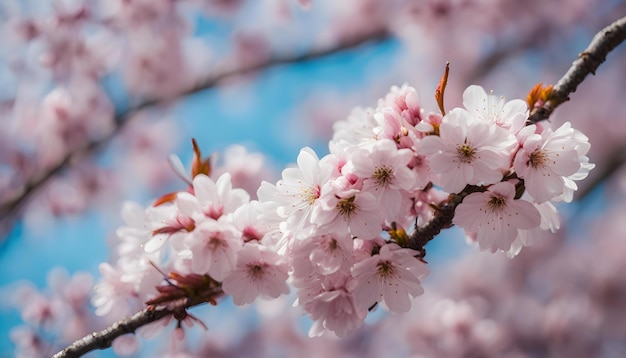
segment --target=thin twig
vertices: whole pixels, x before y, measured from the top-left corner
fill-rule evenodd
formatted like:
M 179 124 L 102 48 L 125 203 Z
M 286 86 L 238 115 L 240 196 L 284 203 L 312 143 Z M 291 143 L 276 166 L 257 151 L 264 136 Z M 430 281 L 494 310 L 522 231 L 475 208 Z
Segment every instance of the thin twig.
M 589 45 L 579 56 L 573 63 L 566 73 L 554 86 L 552 91 L 547 101 L 540 107 L 534 109 L 528 119 L 528 123 L 535 123 L 547 119 L 558 106 L 564 102 L 569 100 L 569 95 L 575 92 L 579 84 L 581 84 L 588 74 L 594 74 L 598 67 L 606 60 L 606 56 L 616 47 L 626 39 L 626 17 L 623 17 L 606 27 L 595 35 Z
M 114 122 L 114 128 L 107 136 L 88 142 L 83 146 L 69 153 L 55 165 L 42 172 L 35 175 L 24 185 L 24 189 L 17 195 L 0 204 L 0 221 L 13 220 L 18 217 L 25 203 L 48 182 L 72 165 L 102 148 L 120 133 L 126 124 L 136 117 L 137 113 L 145 109 L 168 103 L 174 99 L 212 88 L 228 78 L 254 73 L 275 66 L 303 62 L 320 58 L 336 53 L 354 48 L 369 42 L 381 42 L 390 38 L 390 34 L 386 28 L 376 27 L 345 39 L 339 43 L 303 54 L 284 54 L 262 61 L 234 68 L 226 68 L 218 73 L 211 74 L 197 81 L 193 86 L 167 98 L 148 99 L 115 115 Z M 9 228 L 12 224 L 4 223 L 3 227 Z M 4 234 L 0 232 L 0 237 Z

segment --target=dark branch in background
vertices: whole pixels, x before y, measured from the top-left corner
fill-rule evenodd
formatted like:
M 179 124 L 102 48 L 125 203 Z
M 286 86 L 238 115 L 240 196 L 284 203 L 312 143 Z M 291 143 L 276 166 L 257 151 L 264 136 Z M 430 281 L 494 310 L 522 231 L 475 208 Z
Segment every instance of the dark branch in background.
M 506 60 L 518 54 L 523 51 L 526 51 L 532 48 L 537 48 L 542 45 L 545 37 L 544 35 L 550 31 L 549 24 L 543 23 L 539 26 L 531 29 L 524 34 L 516 34 L 515 39 L 508 39 L 502 44 L 480 61 L 478 65 L 470 72 L 466 79 L 468 83 L 474 83 L 483 78 L 495 68 Z
M 564 102 L 569 100 L 569 95 L 575 92 L 578 86 L 585 78 L 589 74 L 594 74 L 598 67 L 606 60 L 606 56 L 616 47 L 626 39 L 626 17 L 623 17 L 606 27 L 595 35 L 588 47 L 582 52 L 562 78 L 554 86 L 552 91 L 546 102 L 540 107 L 534 109 L 528 119 L 528 123 L 535 123 L 547 119 L 558 106 Z
M 626 162 L 626 146 L 621 146 L 610 153 L 606 155 L 607 161 L 604 163 L 603 168 L 599 173 L 597 172 L 598 168 L 594 169 L 594 176 L 585 180 L 585 186 L 580 189 L 577 193 L 577 200 L 583 200 L 596 188 L 602 183 L 613 176 Z
M 556 84 L 546 102 L 540 107 L 534 109 L 527 120 L 529 125 L 549 118 L 555 108 L 569 99 L 569 94 L 573 93 L 588 74 L 594 73 L 605 60 L 607 55 L 616 47 L 626 39 L 626 17 L 623 17 L 605 28 L 595 35 L 588 47 L 582 52 L 562 78 Z M 460 194 L 452 194 L 448 200 L 440 205 L 435 212 L 434 217 L 429 223 L 422 227 L 416 228 L 409 238 L 409 247 L 420 252 L 422 259 L 426 253 L 424 246 L 432 240 L 441 230 L 453 226 L 452 221 L 456 207 L 460 204 L 465 196 L 477 191 L 476 187 L 468 186 Z M 618 158 L 622 161 L 623 155 Z
M 254 73 L 272 67 L 284 64 L 290 64 L 312 60 L 357 47 L 369 42 L 381 42 L 389 39 L 391 35 L 386 28 L 377 27 L 346 38 L 331 46 L 313 50 L 307 53 L 298 55 L 290 54 L 277 55 L 266 60 L 236 68 L 226 68 L 218 73 L 209 75 L 200 79 L 191 87 L 173 96 L 165 98 L 148 99 L 116 115 L 114 119 L 115 127 L 112 132 L 102 138 L 89 142 L 82 147 L 70 152 L 57 164 L 43 172 L 34 175 L 29 182 L 25 184 L 24 189 L 16 196 L 0 203 L 0 238 L 8 232 L 14 220 L 19 217 L 20 213 L 27 201 L 47 183 L 75 163 L 103 148 L 106 144 L 118 135 L 124 127 L 136 114 L 145 109 L 168 103 L 173 99 L 178 98 L 212 88 L 229 78 Z

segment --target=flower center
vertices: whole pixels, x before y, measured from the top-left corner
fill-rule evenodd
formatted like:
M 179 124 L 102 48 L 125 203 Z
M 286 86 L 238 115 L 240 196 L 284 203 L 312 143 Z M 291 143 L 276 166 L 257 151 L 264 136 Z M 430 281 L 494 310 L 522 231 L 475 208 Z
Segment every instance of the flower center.
M 332 252 L 338 249 L 339 248 L 339 244 L 338 243 L 335 239 L 331 239 L 327 241 L 326 244 L 327 251 Z
M 463 144 L 463 145 L 457 148 L 457 158 L 463 163 L 468 163 L 472 162 L 472 161 L 475 156 L 475 149 L 471 147 L 466 143 Z
M 388 167 L 384 166 L 380 167 L 377 167 L 371 177 L 379 187 L 385 187 L 391 183 L 394 178 L 394 175 L 392 169 Z
M 304 202 L 308 203 L 311 207 L 320 196 L 320 190 L 319 186 L 314 186 L 316 187 L 301 187 L 300 190 L 302 193 L 301 192 L 301 196 Z
M 352 196 L 352 197 L 338 201 L 336 208 L 343 217 L 349 219 L 352 215 L 356 213 L 358 209 L 358 206 L 354 203 L 355 197 L 356 196 Z
M 211 237 L 206 244 L 208 248 L 211 252 L 215 252 L 219 250 L 221 248 L 226 246 L 221 236 L 217 233 L 216 232 L 215 236 Z
M 547 154 L 543 151 L 538 149 L 531 153 L 527 162 L 527 165 L 529 165 L 534 168 L 538 168 L 543 167 L 545 166 L 548 160 L 548 158 Z
M 488 206 L 491 211 L 500 211 L 500 209 L 506 206 L 506 199 L 498 195 L 495 195 L 491 197 L 491 198 L 488 202 Z
M 223 214 L 224 210 L 223 205 L 219 204 L 212 204 L 205 208 L 204 209 L 204 215 L 215 220 L 219 219 Z
M 392 276 L 395 272 L 395 269 L 391 262 L 387 261 L 382 261 L 377 264 L 377 273 L 382 277 Z
M 260 278 L 263 276 L 264 272 L 264 265 L 259 263 L 255 263 L 257 264 L 250 264 L 248 267 L 248 273 L 249 277 L 256 279 Z

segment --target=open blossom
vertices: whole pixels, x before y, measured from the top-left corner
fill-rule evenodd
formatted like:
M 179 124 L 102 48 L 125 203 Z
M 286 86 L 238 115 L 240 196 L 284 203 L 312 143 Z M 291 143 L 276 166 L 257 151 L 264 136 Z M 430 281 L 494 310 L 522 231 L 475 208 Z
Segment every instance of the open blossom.
M 549 200 L 540 204 L 533 204 L 538 210 L 541 216 L 541 223 L 537 228 L 526 230 L 518 229 L 518 236 L 511 245 L 510 250 L 506 253 L 508 257 L 514 257 L 520 252 L 523 247 L 531 246 L 546 238 L 549 232 L 554 233 L 560 228 L 560 219 L 556 208 Z
M 360 309 L 355 305 L 353 297 L 343 288 L 340 288 L 321 293 L 305 304 L 306 311 L 310 313 L 311 319 L 315 321 L 309 331 L 309 337 L 320 336 L 325 330 L 333 331 L 338 337 L 343 337 L 360 327 L 367 313 L 367 309 Z
M 520 129 L 524 127 L 528 114 L 527 106 L 526 102 L 520 99 L 516 99 L 506 102 L 503 96 L 498 97 L 492 94 L 487 94 L 483 88 L 476 85 L 471 85 L 463 92 L 463 104 L 470 116 L 490 123 L 494 123 L 512 133 L 517 133 Z
M 379 253 L 356 264 L 353 269 L 354 283 L 353 293 L 357 307 L 362 308 L 368 308 L 378 302 L 383 301 L 391 312 L 397 313 L 406 312 L 410 309 L 411 305 L 409 296 L 416 297 L 423 293 L 420 280 L 428 274 L 428 270 L 424 262 L 414 257 L 415 251 L 410 249 L 404 249 L 395 244 L 386 244 L 381 248 Z
M 407 149 L 397 149 L 396 145 L 391 140 L 381 140 L 368 147 L 354 152 L 348 164 L 346 170 L 351 172 L 362 178 L 365 178 L 363 189 L 372 193 L 381 200 L 382 207 L 379 209 L 394 221 L 401 207 L 400 203 L 405 195 L 401 193 L 413 189 L 416 181 L 415 173 L 406 166 L 413 158 L 413 153 Z
M 422 140 L 418 148 L 421 153 L 428 155 L 431 170 L 442 175 L 435 177 L 435 184 L 439 185 L 446 191 L 453 193 L 460 192 L 466 185 L 493 184 L 501 180 L 503 176 L 503 172 L 509 168 L 512 154 L 512 150 L 516 143 L 514 136 L 502 128 L 490 124 L 484 121 L 478 121 L 470 118 L 465 110 L 457 108 L 449 112 L 444 118 L 439 128 L 440 134 L 428 136 Z
M 536 133 L 537 127 L 533 125 L 527 127 L 520 131 L 519 136 L 522 146 L 515 157 L 514 164 L 515 171 L 519 177 L 524 179 L 527 192 L 539 203 L 547 201 L 560 199 L 566 201 L 571 201 L 573 191 L 576 187 L 572 180 L 577 180 L 585 178 L 594 165 L 589 163 L 586 155 L 590 147 L 586 136 L 574 129 L 566 122 L 555 131 L 547 128 L 540 133 Z
M 225 172 L 215 182 L 210 178 L 204 174 L 199 174 L 194 177 L 193 182 L 193 194 L 185 192 L 179 193 L 176 200 L 176 204 L 184 214 L 197 220 L 202 220 L 206 218 L 217 220 L 224 214 L 232 213 L 238 208 L 249 201 L 249 195 L 245 190 L 238 188 L 233 189 L 230 174 Z
M 383 216 L 378 207 L 378 201 L 372 193 L 363 191 L 359 192 L 355 189 L 345 192 L 332 187 L 332 185 L 327 185 L 328 189 L 325 195 L 320 199 L 321 205 L 314 210 L 312 214 L 312 219 L 322 227 L 339 233 L 349 230 L 352 235 L 361 239 L 372 239 L 378 237 L 382 229 Z
M 251 194 L 255 194 L 262 180 L 275 177 L 274 169 L 267 159 L 261 153 L 249 152 L 244 146 L 238 145 L 232 145 L 225 149 L 222 163 L 212 168 L 211 173 L 211 177 L 215 180 L 225 173 L 230 173 L 233 187 L 240 188 Z
M 184 244 L 188 249 L 179 252 L 179 255 L 185 258 L 191 257 L 191 268 L 194 273 L 202 274 L 207 273 L 216 280 L 220 281 L 236 267 L 236 254 L 242 246 L 242 239 L 240 234 L 233 228 L 231 224 L 212 221 L 205 221 L 194 230 L 192 234 L 186 237 Z
M 292 273 L 296 276 L 309 276 L 314 272 L 324 275 L 330 275 L 340 270 L 349 271 L 352 266 L 352 248 L 353 244 L 351 236 L 347 232 L 342 235 L 331 233 L 325 233 L 311 237 L 306 240 L 298 241 L 293 247 L 291 254 L 295 271 Z
M 315 205 L 321 194 L 322 185 L 329 180 L 332 167 L 320 162 L 319 158 L 311 148 L 303 148 L 300 153 L 297 160 L 298 168 L 288 168 L 283 171 L 281 180 L 274 186 L 265 181 L 261 187 L 258 194 L 259 198 L 276 202 L 276 211 L 279 216 L 284 219 L 290 230 L 296 230 L 303 229 L 311 225 L 310 219 L 311 213 Z
M 353 109 L 347 119 L 338 121 L 333 124 L 333 139 L 330 143 L 344 141 L 351 144 L 356 145 L 362 142 L 366 142 L 373 141 L 375 136 L 374 129 L 377 125 L 377 123 L 374 117 L 374 110 L 371 108 L 362 108 L 358 107 Z
M 515 201 L 515 186 L 508 182 L 501 182 L 490 187 L 485 193 L 473 193 L 464 198 L 462 203 L 456 208 L 453 223 L 464 229 L 469 233 L 476 233 L 476 239 L 481 249 L 493 252 L 497 250 L 508 251 L 518 235 L 518 229 L 526 230 L 533 229 L 539 226 L 541 222 L 541 217 L 537 208 L 531 203 L 521 199 Z
M 236 269 L 228 274 L 224 279 L 222 285 L 224 292 L 231 295 L 235 304 L 241 305 L 253 302 L 257 296 L 262 296 L 272 298 L 276 298 L 283 294 L 287 294 L 289 291 L 286 281 L 288 277 L 287 270 L 287 266 L 282 257 L 263 246 L 253 243 L 247 244 L 237 253 L 237 264 Z

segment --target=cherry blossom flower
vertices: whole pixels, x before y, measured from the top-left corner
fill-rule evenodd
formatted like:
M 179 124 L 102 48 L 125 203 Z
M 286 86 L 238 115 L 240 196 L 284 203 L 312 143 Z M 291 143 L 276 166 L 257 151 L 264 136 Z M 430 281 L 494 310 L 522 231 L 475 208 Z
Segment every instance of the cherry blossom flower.
M 381 140 L 353 154 L 345 170 L 353 173 L 360 177 L 365 178 L 363 190 L 371 192 L 380 200 L 382 204 L 381 211 L 387 214 L 391 221 L 395 220 L 402 206 L 400 204 L 403 198 L 402 192 L 412 190 L 416 180 L 415 173 L 406 166 L 413 158 L 413 153 L 407 149 L 402 149 L 398 150 L 395 144 L 389 140 Z
M 289 291 L 286 281 L 288 277 L 287 270 L 287 266 L 282 257 L 268 249 L 258 244 L 252 243 L 244 246 L 237 254 L 237 267 L 224 278 L 222 285 L 224 292 L 231 295 L 235 304 L 241 305 L 253 302 L 258 295 L 271 298 L 276 298 L 282 294 L 287 294 Z
M 298 304 L 306 308 L 306 304 L 321 294 L 344 286 L 351 276 L 350 271 L 353 263 L 352 240 L 348 232 L 341 233 L 327 233 L 314 236 L 306 240 L 295 240 L 292 246 L 289 257 L 291 261 L 291 284 L 298 289 Z
M 233 187 L 245 189 L 250 195 L 255 194 L 262 180 L 275 179 L 276 175 L 272 166 L 268 164 L 267 158 L 262 153 L 250 153 L 244 146 L 238 145 L 231 145 L 225 149 L 223 157 L 223 163 L 214 167 L 211 172 L 211 176 L 215 181 L 224 173 L 230 173 Z
M 344 270 L 348 271 L 352 266 L 352 239 L 347 232 L 342 235 L 334 233 L 327 233 L 316 235 L 293 246 L 292 256 L 294 261 L 294 265 L 301 265 L 305 260 L 311 269 L 304 274 L 309 275 L 311 271 L 315 271 L 323 275 L 330 275 L 340 270 Z M 304 277 L 300 272 L 294 272 L 294 274 L 299 274 Z
M 305 308 L 314 322 L 309 331 L 309 337 L 319 336 L 326 330 L 333 331 L 338 337 L 343 337 L 361 326 L 367 312 L 367 309 L 359 309 L 355 304 L 352 295 L 348 293 L 345 289 L 340 288 L 330 291 L 321 293 L 305 304 Z
M 571 201 L 573 191 L 577 188 L 573 180 L 579 180 L 585 178 L 594 165 L 590 163 L 586 155 L 589 149 L 588 138 L 578 131 L 572 128 L 570 124 L 566 122 L 554 132 L 549 128 L 540 133 L 536 133 L 537 128 L 534 124 L 521 130 L 518 136 L 522 145 L 514 160 L 514 168 L 518 176 L 524 179 L 526 190 L 539 203 L 549 200 L 558 200 Z
M 224 173 L 215 182 L 210 178 L 203 174 L 196 175 L 193 180 L 193 194 L 184 192 L 178 194 L 176 202 L 182 213 L 197 220 L 201 220 L 205 218 L 210 218 L 217 221 L 224 214 L 232 213 L 238 208 L 249 201 L 249 195 L 245 190 L 238 188 L 233 189 L 231 181 L 231 177 L 230 173 Z
M 507 251 L 507 256 L 511 258 L 517 256 L 523 247 L 532 246 L 542 241 L 551 233 L 555 233 L 560 227 L 560 219 L 556 208 L 549 200 L 540 204 L 533 203 L 541 215 L 541 224 L 536 228 L 527 230 L 519 229 L 517 237 L 511 245 L 510 251 Z
M 397 144 L 398 148 L 409 148 L 413 147 L 417 138 L 417 131 L 414 126 L 408 123 L 406 119 L 401 116 L 402 115 L 389 107 L 386 107 L 374 113 L 374 117 L 379 125 L 373 129 L 377 139 L 388 139 L 393 141 Z
M 381 248 L 379 253 L 356 264 L 353 269 L 354 283 L 353 293 L 357 307 L 364 309 L 370 307 L 378 302 L 383 301 L 392 313 L 408 312 L 411 306 L 409 296 L 416 297 L 424 293 L 420 280 L 428 274 L 428 270 L 424 262 L 414 257 L 416 251 L 409 249 L 404 249 L 395 244 L 386 244 Z
M 379 108 L 390 107 L 406 120 L 406 122 L 412 126 L 416 125 L 421 121 L 425 111 L 421 108 L 420 99 L 416 89 L 407 84 L 403 84 L 402 87 L 392 86 L 389 93 L 384 98 L 379 100 L 378 106 Z
M 267 227 L 263 222 L 260 217 L 262 211 L 258 201 L 253 201 L 251 202 L 239 207 L 232 215 L 232 224 L 242 233 L 242 237 L 245 242 L 256 240 L 256 241 L 261 242 L 268 231 Z
M 124 273 L 119 269 L 107 263 L 100 263 L 99 269 L 102 276 L 100 283 L 95 286 L 94 291 L 95 293 L 92 299 L 92 303 L 96 308 L 96 315 L 107 315 L 111 314 L 116 317 L 122 317 L 132 312 L 132 305 L 128 301 L 130 297 L 136 296 L 135 286 L 133 282 L 129 282 L 124 279 Z
M 365 142 L 373 141 L 375 139 L 374 128 L 379 125 L 374 117 L 374 109 L 370 108 L 355 107 L 347 118 L 347 119 L 338 121 L 333 124 L 333 139 L 330 143 L 342 141 L 355 145 Z
M 276 186 L 269 184 L 262 185 L 258 194 L 259 198 L 267 198 L 277 203 L 276 211 L 279 216 L 284 219 L 290 230 L 300 230 L 312 225 L 309 217 L 321 194 L 322 185 L 329 180 L 332 167 L 322 164 L 313 150 L 309 148 L 303 148 L 298 156 L 297 162 L 299 168 L 288 168 L 283 171 L 282 175 L 282 179 L 277 182 Z
M 339 233 L 344 232 L 349 229 L 351 234 L 362 239 L 372 239 L 379 236 L 382 229 L 383 216 L 378 207 L 378 201 L 372 193 L 368 192 L 357 192 L 357 190 L 351 190 L 344 192 L 328 183 L 326 193 L 320 200 L 321 205 L 313 211 L 311 218 L 323 228 Z
M 230 224 L 224 223 L 218 223 L 214 221 L 205 221 L 194 230 L 192 234 L 185 239 L 185 246 L 189 249 L 178 253 L 183 257 L 189 257 L 191 260 L 191 267 L 194 273 L 207 273 L 216 280 L 221 281 L 230 272 L 235 269 L 237 257 L 236 253 L 241 247 L 243 242 L 240 234 Z
M 496 124 L 512 133 L 516 133 L 524 127 L 528 114 L 527 106 L 526 102 L 520 99 L 516 99 L 506 102 L 503 96 L 498 97 L 492 94 L 487 94 L 483 88 L 476 85 L 471 85 L 463 92 L 463 104 L 468 113 L 475 118 Z
M 439 185 L 446 191 L 453 193 L 460 192 L 466 185 L 493 184 L 501 180 L 503 176 L 503 172 L 509 168 L 513 148 L 516 144 L 515 138 L 505 130 L 482 121 L 472 120 L 464 110 L 456 108 L 445 116 L 439 128 L 440 136 L 431 135 L 423 139 L 418 147 L 421 153 L 428 155 L 431 170 L 442 175 L 434 178 L 435 184 Z
M 141 244 L 147 254 L 156 253 L 169 241 L 175 242 L 175 246 L 186 237 L 188 233 L 192 232 L 196 226 L 196 222 L 189 216 L 181 213 L 178 205 L 162 205 L 146 209 L 145 227 L 153 230 L 145 237 L 149 238 Z M 193 210 L 188 210 L 188 214 L 193 214 Z M 125 235 L 119 237 L 129 238 Z M 124 232 L 119 233 L 124 235 Z
M 493 253 L 497 250 L 508 251 L 518 235 L 518 229 L 527 230 L 537 228 L 541 222 L 540 213 L 532 203 L 521 199 L 515 201 L 515 186 L 508 182 L 502 182 L 489 187 L 485 193 L 473 193 L 464 198 L 462 203 L 456 209 L 453 223 L 464 229 L 468 232 L 477 234 L 476 238 L 481 250 L 489 250 Z
M 385 189 L 396 189 L 411 190 L 415 182 L 415 177 L 407 165 L 411 160 L 413 155 L 411 151 L 406 149 L 397 149 L 393 142 L 386 140 L 381 140 L 368 147 L 367 151 L 363 150 L 353 153 L 351 160 L 352 167 L 350 171 L 360 177 L 366 178 L 365 183 L 365 187 L 370 186 L 382 197 L 386 193 Z

